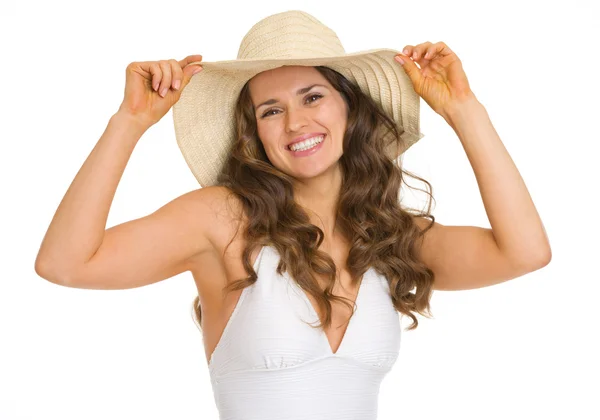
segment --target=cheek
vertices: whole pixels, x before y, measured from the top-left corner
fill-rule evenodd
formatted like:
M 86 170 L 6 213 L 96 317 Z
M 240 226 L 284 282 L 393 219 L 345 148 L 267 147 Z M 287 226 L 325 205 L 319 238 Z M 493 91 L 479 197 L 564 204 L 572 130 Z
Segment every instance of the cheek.
M 271 124 L 260 124 L 257 128 L 257 134 L 262 144 L 262 145 L 270 159 L 274 158 L 273 154 L 277 152 L 279 148 L 280 130 L 277 124 Z
M 345 104 L 341 98 L 339 100 L 343 102 L 335 101 L 331 101 L 321 108 L 320 113 L 321 117 L 323 121 L 327 121 L 329 128 L 334 129 L 334 127 L 344 127 L 346 120 L 346 108 Z
M 257 126 L 257 133 L 259 137 L 262 141 L 265 148 L 270 147 L 276 134 L 275 133 L 275 128 L 272 124 L 268 124 L 262 123 Z

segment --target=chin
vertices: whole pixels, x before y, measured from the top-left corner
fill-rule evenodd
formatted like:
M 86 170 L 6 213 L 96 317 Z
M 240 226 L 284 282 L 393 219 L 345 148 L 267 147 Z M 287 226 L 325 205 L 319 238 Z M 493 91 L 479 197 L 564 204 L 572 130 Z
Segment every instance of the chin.
M 317 178 L 321 176 L 326 175 L 330 172 L 334 171 L 339 168 L 339 160 L 336 160 L 324 165 L 313 165 L 309 167 L 295 168 L 289 175 L 297 179 L 306 179 Z

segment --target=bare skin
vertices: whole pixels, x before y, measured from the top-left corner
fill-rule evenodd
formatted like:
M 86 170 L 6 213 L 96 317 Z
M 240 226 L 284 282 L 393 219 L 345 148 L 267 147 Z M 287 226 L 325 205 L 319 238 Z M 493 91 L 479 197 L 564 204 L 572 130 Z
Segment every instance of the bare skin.
M 226 204 L 226 189 L 222 187 L 207 187 L 214 190 L 216 195 L 214 218 L 209 225 L 219 227 L 210 229 L 207 233 L 213 248 L 196 256 L 190 263 L 190 269 L 196 284 L 202 308 L 202 329 L 207 361 L 209 360 L 238 301 L 242 290 L 232 291 L 223 299 L 222 289 L 233 281 L 247 276 L 242 264 L 242 253 L 246 244 L 240 234 L 245 228 L 245 221 L 241 223 L 236 237 L 238 222 L 234 220 L 233 213 L 239 211 L 239 206 L 233 198 Z M 337 238 L 330 243 L 330 254 L 339 270 L 340 277 L 333 292 L 354 301 L 359 287 L 350 286 L 350 277 L 345 268 L 349 247 L 345 241 Z M 351 313 L 344 305 L 336 303 L 333 307 L 333 322 L 331 327 L 325 330 L 331 348 L 335 353 L 341 342 L 346 329 L 346 322 Z M 253 265 L 258 255 L 259 249 L 255 249 L 249 261 Z M 316 310 L 318 305 L 311 296 L 306 295 Z M 225 252 L 225 248 L 233 237 L 235 238 Z M 326 280 L 317 276 L 320 282 Z
M 317 70 L 311 67 L 287 66 L 260 73 L 250 80 L 250 94 L 255 110 L 259 137 L 271 162 L 279 169 L 296 178 L 295 199 L 309 214 L 312 223 L 324 230 L 325 238 L 321 248 L 331 256 L 338 268 L 339 282 L 334 290 L 336 294 L 355 300 L 358 288 L 350 286 L 350 276 L 346 270 L 346 261 L 349 249 L 347 241 L 336 233 L 334 209 L 341 185 L 341 173 L 338 162 L 343 152 L 342 141 L 346 126 L 346 105 L 341 96 Z M 230 293 L 223 303 L 220 298 L 220 291 L 228 282 L 247 276 L 240 260 L 245 246 L 242 239 L 233 242 L 224 260 L 220 256 L 237 228 L 236 222 L 222 221 L 212 226 L 219 226 L 219 231 L 213 233 L 211 240 L 217 249 L 217 253 L 206 253 L 199 257 L 192 272 L 198 286 L 204 318 L 203 325 L 204 341 L 208 360 L 216 346 L 241 294 L 241 290 Z M 294 157 L 287 148 L 288 144 L 299 136 L 310 133 L 326 135 L 323 144 L 318 152 L 306 157 Z M 350 313 L 346 306 L 335 303 L 332 326 L 325 331 L 332 350 L 336 352 L 342 340 Z M 297 95 L 297 90 L 319 84 L 306 92 Z M 312 297 L 307 296 L 318 313 L 316 302 Z M 276 101 L 267 105 L 259 106 L 272 98 Z M 257 249 L 250 260 L 253 265 L 257 255 Z M 317 276 L 318 280 L 324 283 L 325 279 Z
M 226 202 L 226 190 L 221 187 L 206 187 L 181 195 L 151 214 L 106 229 L 106 222 L 116 189 L 132 152 L 145 131 L 162 118 L 177 101 L 199 65 L 190 63 L 200 61 L 201 55 L 192 55 L 180 61 L 136 62 L 128 66 L 124 100 L 68 189 L 55 214 L 40 247 L 34 268 L 40 277 L 67 287 L 111 290 L 135 288 L 165 280 L 187 271 L 193 273 L 203 310 L 203 328 L 206 356 L 209 360 L 242 291 L 231 292 L 223 301 L 222 288 L 232 281 L 247 276 L 243 268 L 241 257 L 245 244 L 236 237 L 222 258 L 225 247 L 243 226 L 233 221 L 231 209 L 236 209 L 236 203 Z M 357 292 L 350 289 L 348 273 L 344 270 L 348 249 L 344 240 L 335 234 L 332 208 L 339 189 L 339 169 L 336 162 L 341 154 L 341 141 L 345 126 L 345 106 L 339 95 L 314 68 L 283 68 L 270 71 L 267 79 L 264 74 L 257 75 L 250 85 L 254 102 L 275 98 L 278 102 L 269 106 L 272 116 L 260 120 L 258 128 L 268 154 L 277 167 L 298 179 L 297 194 L 299 203 L 305 207 L 313 222 L 325 231 L 325 240 L 321 248 L 331 255 L 340 270 L 340 287 L 333 292 L 354 300 Z M 313 132 L 326 133 L 326 139 L 321 150 L 311 157 L 299 159 L 291 158 L 283 147 L 297 136 Z M 344 306 L 334 307 L 333 326 L 327 333 L 332 350 L 337 351 L 345 330 L 334 328 L 347 320 L 350 311 Z M 325 85 L 298 96 L 297 89 L 316 82 Z M 317 92 L 323 97 L 307 99 Z M 251 259 L 252 265 L 257 257 L 257 249 Z
M 334 208 L 337 201 L 341 184 L 341 171 L 338 162 L 343 153 L 342 141 L 346 127 L 346 106 L 342 97 L 314 67 L 287 66 L 260 73 L 250 80 L 250 94 L 255 110 L 258 133 L 270 161 L 280 170 L 294 177 L 297 181 L 294 187 L 295 201 L 306 209 L 313 223 L 323 229 L 327 240 L 334 239 L 335 221 Z M 297 137 L 308 133 L 325 134 L 325 139 L 319 151 L 309 156 L 299 158 L 292 155 L 286 146 Z M 297 90 L 315 84 L 319 84 L 306 93 L 297 95 Z M 255 108 L 269 99 L 276 99 L 276 103 Z
M 168 279 L 186 271 L 193 273 L 203 310 L 203 329 L 207 361 L 212 354 L 242 291 L 232 292 L 223 300 L 221 290 L 232 281 L 247 276 L 241 258 L 245 244 L 238 238 L 245 225 L 237 226 L 232 216 L 238 204 L 225 201 L 226 191 L 221 187 L 206 187 L 181 195 L 151 214 L 106 229 L 106 220 L 120 179 L 130 156 L 143 133 L 171 108 L 199 66 L 201 56 L 193 55 L 180 61 L 136 62 L 128 66 L 124 101 L 76 176 L 60 204 L 44 238 L 35 262 L 36 274 L 51 282 L 68 287 L 95 289 L 125 289 L 139 287 Z M 325 239 L 320 248 L 331 256 L 339 270 L 334 293 L 355 300 L 357 287 L 352 290 L 346 267 L 348 244 L 336 231 L 333 207 L 339 193 L 340 177 L 338 162 L 342 152 L 342 136 L 346 125 L 344 104 L 339 95 L 314 68 L 290 67 L 276 69 L 257 75 L 251 82 L 251 97 L 255 106 L 271 99 L 276 101 L 266 107 L 257 108 L 258 130 L 267 154 L 274 165 L 296 179 L 295 196 L 298 204 L 305 208 L 312 222 L 324 231 Z M 546 240 L 540 240 L 523 252 L 523 238 L 542 238 L 543 229 L 536 214 L 522 219 L 534 221 L 515 231 L 510 223 L 493 221 L 494 230 L 472 226 L 446 226 L 436 223 L 426 235 L 418 256 L 435 274 L 437 290 L 466 290 L 489 286 L 518 277 L 548 264 L 551 254 Z M 471 161 L 478 162 L 476 168 L 488 168 L 499 161 L 508 166 L 497 173 L 513 172 L 515 176 L 501 179 L 519 181 L 512 189 L 504 188 L 508 195 L 521 194 L 524 211 L 506 211 L 498 205 L 512 205 L 516 200 L 492 200 L 496 195 L 483 194 L 490 209 L 503 217 L 535 211 L 529 196 L 524 194 L 523 184 L 484 111 L 477 102 L 470 102 L 456 111 L 454 118 L 465 145 L 483 141 L 497 148 L 497 153 L 483 153 L 487 148 L 467 148 Z M 285 147 L 296 137 L 308 133 L 327 135 L 321 149 L 311 156 L 295 159 Z M 333 305 L 333 326 L 325 331 L 332 350 L 336 352 L 342 340 L 350 310 L 343 305 Z M 314 88 L 322 97 L 316 99 L 314 90 L 296 95 L 297 90 L 315 83 L 324 84 Z M 513 245 L 503 249 L 498 246 L 495 236 L 504 236 L 504 242 Z M 429 225 L 429 220 L 415 217 L 415 221 L 422 229 Z M 488 163 L 490 155 L 506 157 Z M 235 235 L 235 239 L 222 258 L 225 247 Z M 483 184 L 493 182 L 498 177 L 486 178 Z M 258 249 L 249 261 L 254 264 Z M 488 185 L 483 191 L 496 190 Z M 269 109 L 270 116 L 262 118 Z M 316 310 L 316 303 L 308 297 Z

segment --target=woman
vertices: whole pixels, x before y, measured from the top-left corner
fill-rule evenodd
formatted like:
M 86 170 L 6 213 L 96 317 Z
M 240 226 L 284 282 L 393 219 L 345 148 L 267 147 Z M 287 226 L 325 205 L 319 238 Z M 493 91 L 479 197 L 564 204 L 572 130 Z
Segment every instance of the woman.
M 442 42 L 406 46 L 404 55 L 383 50 L 354 55 L 345 53 L 332 31 L 306 13 L 294 11 L 271 16 L 256 24 L 245 37 L 235 63 L 200 63 L 201 57 L 129 64 L 124 101 L 68 190 L 50 226 L 36 260 L 36 272 L 48 280 L 65 286 L 95 289 L 126 289 L 154 283 L 190 270 L 200 294 L 193 305 L 202 330 L 216 402 L 223 419 L 328 418 L 376 418 L 378 385 L 397 359 L 400 339 L 398 312 L 413 318 L 412 330 L 418 325 L 414 312 L 427 315 L 432 291 L 471 289 L 496 284 L 535 270 L 549 263 L 551 253 L 545 231 L 524 184 L 481 105 L 470 89 L 459 58 Z M 398 194 L 404 171 L 393 160 L 421 137 L 418 122 L 418 96 L 422 98 L 454 128 L 475 171 L 492 229 L 469 226 L 445 226 L 434 222 L 432 214 L 411 212 L 401 207 Z M 105 230 L 106 219 L 118 183 L 131 152 L 145 130 L 161 119 L 173 105 L 177 139 L 188 164 L 204 188 L 184 194 L 150 215 Z M 362 79 L 351 71 L 370 62 L 370 69 L 361 69 Z

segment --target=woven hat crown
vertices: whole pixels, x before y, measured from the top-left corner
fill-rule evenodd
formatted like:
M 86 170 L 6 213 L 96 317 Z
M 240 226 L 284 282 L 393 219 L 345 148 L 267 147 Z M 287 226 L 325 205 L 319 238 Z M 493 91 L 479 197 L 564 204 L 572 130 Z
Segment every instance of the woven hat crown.
M 314 17 L 304 12 L 295 10 L 276 14 L 267 17 L 257 23 L 250 29 L 241 42 L 237 57 L 239 59 L 277 59 L 331 57 L 343 55 L 345 51 L 336 33 Z

